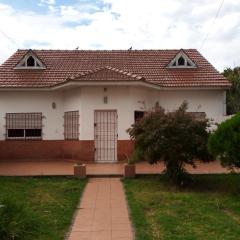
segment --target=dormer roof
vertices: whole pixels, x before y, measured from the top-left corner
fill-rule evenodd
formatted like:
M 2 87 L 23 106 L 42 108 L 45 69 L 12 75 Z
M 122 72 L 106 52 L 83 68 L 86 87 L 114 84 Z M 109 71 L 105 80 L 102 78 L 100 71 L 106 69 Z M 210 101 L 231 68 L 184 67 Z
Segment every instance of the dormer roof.
M 197 68 L 197 64 L 187 55 L 183 49 L 181 49 L 170 62 L 168 65 L 169 68 Z
M 29 49 L 26 53 L 20 60 L 14 68 L 15 69 L 34 69 L 32 70 L 40 69 L 44 69 L 46 68 L 43 62 L 42 61 L 33 50 Z

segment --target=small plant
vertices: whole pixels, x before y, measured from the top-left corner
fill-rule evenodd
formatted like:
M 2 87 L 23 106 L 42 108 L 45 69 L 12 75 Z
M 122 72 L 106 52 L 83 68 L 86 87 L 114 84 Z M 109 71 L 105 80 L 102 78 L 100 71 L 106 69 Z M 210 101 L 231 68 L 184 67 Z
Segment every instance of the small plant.
M 240 168 L 240 113 L 238 113 L 230 119 L 227 120 L 219 125 L 216 131 L 212 133 L 210 137 L 208 142 L 208 146 L 209 150 L 213 156 L 220 160 L 222 165 L 231 168 Z
M 15 200 L 14 202 L 11 198 L 7 198 L 5 199 L 0 201 L 0 239 L 3 240 L 27 240 L 34 239 L 35 233 L 36 233 L 39 226 L 39 224 L 35 217 L 33 212 L 29 211 L 25 205 L 19 204 Z
M 134 155 L 131 155 L 130 157 L 126 154 L 127 163 L 124 166 L 124 177 L 127 178 L 134 178 L 136 174 L 136 165 L 135 167 L 136 158 L 134 158 Z
M 131 165 L 135 164 L 136 163 L 141 161 L 141 156 L 142 156 L 139 150 L 140 149 L 135 149 L 131 156 L 130 156 L 126 154 L 125 154 L 127 161 L 128 164 Z
M 135 163 L 135 162 L 132 156 L 130 156 L 127 154 L 125 154 L 126 159 L 128 164 L 131 165 Z
M 135 151 L 133 157 L 139 159 L 146 160 L 150 163 L 164 162 L 166 169 L 165 173 L 174 184 L 181 185 L 187 183 L 190 179 L 189 175 L 184 167 L 185 164 L 189 164 L 195 167 L 194 160 L 197 159 L 204 161 L 210 161 L 211 159 L 208 153 L 207 144 L 209 134 L 207 130 L 209 126 L 208 118 L 200 121 L 196 119 L 191 115 L 187 113 L 187 103 L 183 102 L 179 109 L 173 112 L 168 112 L 166 113 L 164 109 L 160 107 L 153 112 L 149 112 L 142 120 L 135 123 L 128 131 L 131 137 L 135 142 Z

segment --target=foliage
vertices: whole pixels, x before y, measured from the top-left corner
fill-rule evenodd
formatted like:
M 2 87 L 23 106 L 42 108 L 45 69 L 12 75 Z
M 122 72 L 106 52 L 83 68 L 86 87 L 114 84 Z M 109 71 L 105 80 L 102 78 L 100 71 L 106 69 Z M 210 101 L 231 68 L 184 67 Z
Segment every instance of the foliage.
M 16 199 L 15 201 L 11 198 L 6 198 L 0 202 L 0 239 L 3 240 L 14 240 L 33 239 L 37 234 L 37 230 L 39 227 L 40 222 L 36 217 L 34 213 L 23 204 L 22 203 L 18 203 Z
M 211 160 L 207 150 L 207 142 L 209 134 L 206 130 L 209 124 L 207 119 L 200 121 L 194 119 L 191 115 L 186 112 L 187 108 L 187 103 L 183 102 L 179 109 L 173 112 L 165 112 L 164 109 L 160 108 L 153 112 L 149 112 L 144 118 L 134 124 L 128 131 L 132 139 L 135 140 L 135 149 L 134 156 L 146 160 L 152 164 L 161 161 L 163 161 L 166 167 L 166 174 L 175 184 L 184 184 L 189 176 L 184 167 L 184 164 L 190 164 L 194 167 L 194 159 L 199 159 L 203 161 L 209 161 Z
M 235 67 L 237 68 L 231 69 L 229 68 L 224 70 L 223 74 L 227 79 L 231 81 L 232 85 L 230 89 L 227 92 L 227 112 L 229 115 L 234 114 L 240 111 L 240 67 Z
M 215 157 L 219 158 L 223 166 L 227 166 L 231 168 L 236 167 L 240 168 L 240 113 L 238 113 L 230 119 L 227 120 L 219 125 L 216 131 L 212 133 L 209 139 L 209 143 L 208 144 L 209 150 Z

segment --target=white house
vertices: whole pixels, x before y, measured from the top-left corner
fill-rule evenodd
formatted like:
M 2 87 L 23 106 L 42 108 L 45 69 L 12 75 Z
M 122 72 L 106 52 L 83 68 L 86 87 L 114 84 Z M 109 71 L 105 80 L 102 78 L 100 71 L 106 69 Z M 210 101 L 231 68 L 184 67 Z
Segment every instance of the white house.
M 132 144 L 126 131 L 137 118 L 142 117 L 144 111 L 148 110 L 157 104 L 169 111 L 176 109 L 185 99 L 189 105 L 189 112 L 194 112 L 206 113 L 207 117 L 221 119 L 226 113 L 225 95 L 230 83 L 195 49 L 179 50 L 115 50 L 111 51 L 101 50 L 92 51 L 86 50 L 19 50 L 0 66 L 0 160 L 13 159 L 78 159 L 82 161 L 113 162 L 124 160 L 132 151 Z

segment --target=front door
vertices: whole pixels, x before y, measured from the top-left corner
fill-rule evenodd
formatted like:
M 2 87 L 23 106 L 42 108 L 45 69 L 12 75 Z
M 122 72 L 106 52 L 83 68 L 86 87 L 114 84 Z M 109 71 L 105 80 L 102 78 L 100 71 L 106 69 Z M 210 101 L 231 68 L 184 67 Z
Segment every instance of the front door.
M 101 163 L 105 162 L 106 163 L 116 162 L 117 160 L 117 111 L 115 110 L 95 110 L 94 115 L 94 129 L 95 151 L 95 161 Z

